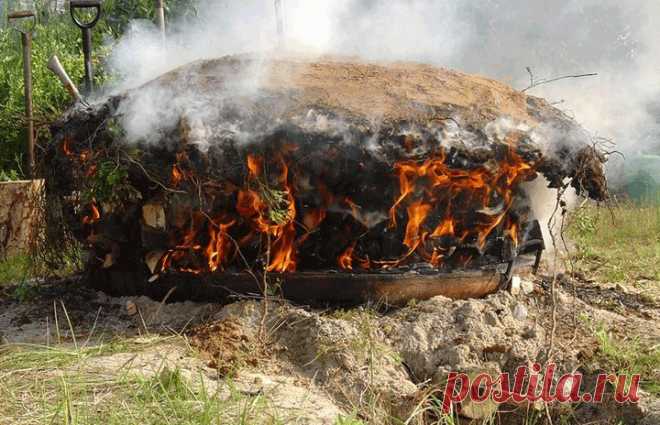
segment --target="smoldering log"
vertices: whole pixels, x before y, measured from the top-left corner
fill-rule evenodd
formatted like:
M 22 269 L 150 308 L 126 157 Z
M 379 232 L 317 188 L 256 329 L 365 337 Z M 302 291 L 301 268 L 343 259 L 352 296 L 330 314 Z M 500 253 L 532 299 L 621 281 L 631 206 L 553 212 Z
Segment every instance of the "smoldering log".
M 495 81 L 419 64 L 362 64 L 338 60 L 273 59 L 265 61 L 247 55 L 196 62 L 171 72 L 147 84 L 88 107 L 78 105 L 53 125 L 54 141 L 47 154 L 52 170 L 61 170 L 47 178 L 48 195 L 72 199 L 62 208 L 65 225 L 90 248 L 89 271 L 107 286 L 116 281 L 102 276 L 132 276 L 130 286 L 187 273 L 191 278 L 212 273 L 239 273 L 247 269 L 291 272 L 296 270 L 371 273 L 377 268 L 411 273 L 424 265 L 440 270 L 475 269 L 512 261 L 533 237 L 534 217 L 530 216 L 529 200 L 520 185 L 542 174 L 555 188 L 570 180 L 577 192 L 600 200 L 607 196 L 602 165 L 605 159 L 593 146 L 586 130 L 543 100 L 520 93 Z M 104 186 L 108 179 L 116 183 L 110 188 Z

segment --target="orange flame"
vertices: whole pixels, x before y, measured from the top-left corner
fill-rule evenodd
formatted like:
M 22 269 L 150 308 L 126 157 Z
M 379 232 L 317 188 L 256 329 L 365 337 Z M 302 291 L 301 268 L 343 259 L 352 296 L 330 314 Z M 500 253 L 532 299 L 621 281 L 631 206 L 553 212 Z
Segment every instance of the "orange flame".
M 303 220 L 303 224 L 309 233 L 310 232 L 319 227 L 320 224 L 325 220 L 326 216 L 326 210 L 319 208 L 315 208 L 317 209 L 312 209 L 307 211 L 304 216 Z
M 284 217 L 280 216 L 278 220 L 273 220 L 271 208 L 275 206 L 269 204 L 262 194 L 255 190 L 249 189 L 239 191 L 236 209 L 240 215 L 250 221 L 259 233 L 268 235 L 274 239 L 270 245 L 270 261 L 267 267 L 267 271 L 282 272 L 295 271 L 296 267 L 295 254 L 296 230 L 294 222 L 297 214 L 295 202 L 289 182 L 289 169 L 284 160 L 280 157 L 281 174 L 279 178 L 279 184 L 285 188 L 282 192 L 285 198 L 286 208 L 286 213 Z M 247 165 L 249 173 L 248 179 L 251 181 L 256 180 L 261 176 L 263 167 L 263 160 L 253 155 L 247 155 Z
M 99 210 L 93 201 L 90 205 L 91 212 L 91 216 L 84 216 L 83 219 L 83 223 L 87 225 L 94 224 L 100 221 L 101 215 Z
M 224 261 L 228 260 L 229 254 L 231 250 L 231 243 L 228 236 L 228 231 L 235 223 L 234 219 L 227 223 L 222 223 L 217 227 L 214 222 L 209 222 L 209 233 L 210 239 L 205 251 L 206 257 L 207 257 L 208 267 L 211 272 L 214 272 L 220 268 Z
M 451 217 L 446 218 L 439 224 L 431 235 L 431 237 L 437 237 L 452 236 L 455 234 L 454 219 Z
M 84 149 L 77 155 L 71 148 L 71 140 L 68 138 L 64 138 L 62 145 L 62 149 L 65 155 L 70 158 L 74 158 L 77 156 L 80 161 L 83 162 L 87 161 L 91 155 L 89 149 Z
M 355 243 L 354 243 L 346 249 L 338 258 L 338 264 L 341 269 L 348 270 L 352 270 L 353 268 L 352 263 L 353 265 L 353 255 L 355 247 Z
M 170 180 L 173 187 L 178 187 L 184 176 L 183 174 L 177 165 L 172 166 L 172 171 Z
M 250 177 L 256 178 L 260 176 L 263 168 L 263 164 L 261 159 L 253 155 L 247 155 L 247 165 L 249 172 Z
M 519 182 L 534 175 L 535 164 L 525 162 L 514 150 L 516 139 L 512 139 L 498 160 L 468 168 L 457 168 L 455 155 L 449 156 L 442 149 L 424 160 L 406 160 L 396 163 L 393 170 L 398 182 L 398 189 L 388 213 L 388 225 L 403 235 L 402 244 L 405 254 L 397 258 L 360 258 L 359 252 L 370 252 L 369 248 L 358 245 L 358 236 L 343 241 L 348 247 L 336 259 L 338 266 L 344 270 L 396 267 L 412 257 L 438 267 L 450 257 L 458 264 L 467 264 L 474 258 L 465 248 L 455 252 L 458 242 L 483 251 L 492 232 L 508 235 L 514 243 L 518 243 L 520 224 L 510 213 Z M 347 206 L 356 220 L 361 224 L 361 207 L 345 194 L 332 194 L 322 181 L 314 181 L 320 205 L 308 205 L 305 198 L 296 200 L 294 191 L 309 186 L 309 181 L 297 181 L 284 158 L 294 149 L 285 145 L 278 156 L 265 158 L 252 154 L 246 156 L 247 176 L 241 188 L 228 184 L 224 193 L 235 197 L 235 215 L 224 214 L 221 218 L 200 220 L 196 217 L 180 243 L 163 257 L 163 267 L 192 272 L 224 270 L 241 247 L 259 247 L 259 256 L 267 252 L 268 262 L 265 267 L 268 272 L 293 272 L 298 266 L 298 249 L 324 221 L 331 207 Z M 171 181 L 175 186 L 192 175 L 178 164 L 173 166 Z M 403 142 L 408 151 L 414 150 L 416 140 L 404 137 Z M 346 230 L 348 237 L 357 224 L 352 223 Z M 236 241 L 228 234 L 234 232 Z M 187 264 L 199 265 L 198 269 Z
M 488 237 L 508 216 L 513 200 L 514 189 L 520 180 L 526 178 L 534 173 L 533 166 L 525 162 L 514 150 L 515 140 L 511 139 L 506 157 L 494 169 L 483 166 L 468 170 L 451 168 L 447 163 L 444 150 L 422 162 L 406 160 L 395 164 L 395 172 L 399 180 L 399 194 L 390 210 L 390 227 L 396 228 L 398 211 L 401 206 L 406 205 L 408 220 L 403 243 L 412 251 L 417 251 L 420 256 L 433 264 L 440 263 L 443 253 L 438 251 L 426 252 L 425 241 L 429 234 L 423 223 L 434 206 L 446 204 L 446 214 L 444 219 L 430 234 L 431 239 L 454 235 L 459 232 L 461 242 L 472 237 L 480 249 L 484 248 Z M 453 199 L 459 198 L 473 208 L 464 217 L 449 212 L 449 207 Z M 517 223 L 512 223 L 507 226 L 512 237 L 517 243 Z M 494 197 L 500 205 L 494 214 L 479 211 L 489 211 Z M 392 267 L 392 262 L 379 262 L 385 267 Z M 479 217 L 474 224 L 470 216 Z M 409 252 L 404 258 L 409 256 L 413 252 Z
M 408 207 L 408 221 L 404 240 L 404 244 L 414 251 L 428 234 L 419 230 L 423 224 L 431 209 L 431 205 L 425 204 L 421 202 L 415 202 Z
M 70 141 L 68 138 L 64 138 L 62 145 L 62 148 L 65 155 L 69 157 L 74 155 L 74 154 L 71 150 L 70 145 Z

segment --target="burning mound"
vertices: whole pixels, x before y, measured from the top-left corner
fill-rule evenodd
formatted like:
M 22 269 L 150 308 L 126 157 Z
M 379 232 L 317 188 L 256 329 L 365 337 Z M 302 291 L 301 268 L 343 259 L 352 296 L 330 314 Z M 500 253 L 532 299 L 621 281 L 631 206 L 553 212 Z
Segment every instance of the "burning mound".
M 48 180 L 49 195 L 67 195 L 63 207 L 66 227 L 90 248 L 89 269 L 104 276 L 131 273 L 130 282 L 161 279 L 169 275 L 187 274 L 187 278 L 259 270 L 282 274 L 298 271 L 339 271 L 355 273 L 434 273 L 469 268 L 475 270 L 512 264 L 519 254 L 542 249 L 538 224 L 530 214 L 530 201 L 521 186 L 543 174 L 554 188 L 569 180 L 578 192 L 599 199 L 606 197 L 601 155 L 592 147 L 588 135 L 577 124 L 541 99 L 526 96 L 494 81 L 427 66 L 408 64 L 382 65 L 284 59 L 263 61 L 250 57 L 229 57 L 190 64 L 132 91 L 111 98 L 91 108 L 72 110 L 53 127 L 56 142 L 49 155 L 50 169 L 56 171 Z

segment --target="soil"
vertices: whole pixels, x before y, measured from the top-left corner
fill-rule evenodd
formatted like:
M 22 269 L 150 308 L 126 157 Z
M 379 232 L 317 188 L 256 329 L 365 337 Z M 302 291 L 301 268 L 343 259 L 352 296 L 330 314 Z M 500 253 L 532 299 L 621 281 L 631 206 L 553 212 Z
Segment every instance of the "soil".
M 359 307 L 351 310 L 311 309 L 272 298 L 267 305 L 268 315 L 263 319 L 264 304 L 257 300 L 240 300 L 228 305 L 189 303 L 163 303 L 144 298 L 112 298 L 88 289 L 81 281 L 38 285 L 38 295 L 21 304 L 9 296 L 11 289 L 0 295 L 0 325 L 3 343 L 46 343 L 54 341 L 56 314 L 64 340 L 74 332 L 79 340 L 93 335 L 94 339 L 177 333 L 185 334 L 196 355 L 178 346 L 159 345 L 136 353 L 105 355 L 92 364 L 103 375 L 127 364 L 145 374 L 155 374 L 164 365 L 181 370 L 188 379 L 226 392 L 222 377 L 230 376 L 237 389 L 248 394 L 262 394 L 281 408 L 295 410 L 298 423 L 334 423 L 338 415 L 346 415 L 369 401 L 376 406 L 362 415 L 366 423 L 378 423 L 380 413 L 406 418 L 427 397 L 429 388 L 444 384 L 449 371 L 511 373 L 519 366 L 547 360 L 552 324 L 552 308 L 548 278 L 522 277 L 534 281 L 532 294 L 500 292 L 481 300 L 454 301 L 440 297 L 384 312 L 376 307 Z M 592 327 L 601 322 L 622 336 L 636 335 L 651 346 L 660 340 L 657 324 L 660 313 L 658 304 L 621 287 L 605 288 L 591 282 L 560 275 L 557 287 L 557 327 L 552 358 L 563 372 L 581 371 L 590 380 L 598 370 L 595 353 L 599 350 Z M 644 393 L 640 405 L 614 406 L 610 404 L 574 406 L 573 423 L 657 423 L 659 402 Z M 509 414 L 500 416 L 500 423 L 522 423 L 528 406 L 511 406 Z
M 262 61 L 249 56 L 234 56 L 199 62 L 167 74 L 152 84 L 170 85 L 172 81 L 199 75 L 203 82 L 203 87 L 208 90 L 218 89 L 226 82 L 224 76 L 250 75 L 261 88 L 272 93 L 296 93 L 288 104 L 291 110 L 305 112 L 321 106 L 331 110 L 344 111 L 351 115 L 369 119 L 379 118 L 385 121 L 415 120 L 424 121 L 437 117 L 431 114 L 434 109 L 445 109 L 451 114 L 451 109 L 478 112 L 469 118 L 489 121 L 506 114 L 521 122 L 537 123 L 528 110 L 527 96 L 497 81 L 428 65 L 412 63 L 362 63 L 339 57 L 326 57 L 316 61 L 305 58 L 276 58 Z

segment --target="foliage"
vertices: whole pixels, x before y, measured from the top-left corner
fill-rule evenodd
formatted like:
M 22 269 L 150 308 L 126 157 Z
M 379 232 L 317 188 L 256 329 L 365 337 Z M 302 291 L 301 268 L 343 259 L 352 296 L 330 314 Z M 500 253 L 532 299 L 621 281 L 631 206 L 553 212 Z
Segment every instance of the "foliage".
M 59 82 L 46 67 L 48 59 L 56 53 L 74 81 L 81 81 L 83 60 L 79 50 L 81 42 L 80 30 L 74 29 L 63 17 L 49 20 L 47 24 L 38 24 L 33 34 L 32 53 L 33 92 L 34 114 L 38 135 L 37 141 L 43 141 L 47 136 L 47 124 L 55 118 L 70 102 L 67 92 L 62 88 Z M 8 173 L 13 169 L 15 173 L 22 174 L 21 170 L 16 167 L 15 160 L 16 156 L 24 156 L 25 151 L 24 116 L 24 92 L 21 37 L 14 29 L 7 27 L 0 29 L 0 103 L 4 106 L 0 111 L 0 169 Z
M 48 61 L 53 54 L 57 55 L 74 83 L 80 83 L 83 79 L 84 72 L 80 30 L 72 23 L 69 14 L 53 14 L 50 10 L 50 2 L 46 0 L 35 1 L 39 21 L 33 34 L 32 53 L 33 90 L 34 115 L 37 132 L 37 143 L 46 143 L 49 137 L 48 126 L 71 102 L 68 94 L 62 87 L 57 79 L 46 67 Z M 22 168 L 16 167 L 15 158 L 25 157 L 24 86 L 23 81 L 22 48 L 19 33 L 8 26 L 0 26 L 0 111 L 0 172 L 15 179 L 23 177 Z M 97 84 L 102 84 L 107 77 L 103 67 L 103 62 L 115 40 L 121 36 L 132 19 L 153 19 L 153 0 L 105 0 L 103 4 L 103 15 L 93 33 L 94 56 Z M 169 0 L 167 4 L 169 16 L 191 16 L 196 13 L 195 0 Z
M 8 169 L 7 171 L 3 170 L 0 169 L 0 182 L 7 182 L 20 180 L 22 176 L 21 167 L 18 167 L 14 169 Z
M 30 268 L 31 262 L 29 256 L 17 256 L 0 259 L 0 284 L 18 283 L 25 280 L 30 277 Z
M 83 194 L 83 200 L 85 203 L 98 202 L 116 202 L 120 203 L 125 200 L 133 199 L 137 192 L 128 182 L 128 171 L 112 161 L 102 161 L 97 167 L 93 177 L 88 180 L 89 185 Z
M 155 20 L 154 0 L 107 0 L 103 3 L 106 11 L 106 20 L 109 32 L 115 38 L 119 38 L 127 29 L 131 20 L 138 19 L 142 19 Z M 170 17 L 175 17 L 178 19 L 192 17 L 197 15 L 197 1 L 193 0 L 169 0 L 165 2 L 166 15 Z

